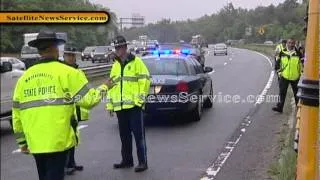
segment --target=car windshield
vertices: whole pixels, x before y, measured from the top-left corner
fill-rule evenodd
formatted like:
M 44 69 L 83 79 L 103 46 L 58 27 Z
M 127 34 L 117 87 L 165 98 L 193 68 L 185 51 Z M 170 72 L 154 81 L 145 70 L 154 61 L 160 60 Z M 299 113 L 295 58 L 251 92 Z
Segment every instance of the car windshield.
M 21 53 L 24 54 L 38 54 L 38 50 L 35 48 L 28 46 L 24 46 L 22 49 Z
M 144 59 L 144 62 L 148 68 L 149 71 L 151 75 L 189 75 L 188 70 L 186 66 L 186 63 L 182 61 L 184 60 L 179 60 L 175 58 L 162 58 L 158 59 L 156 58 L 153 58 L 149 59 Z
M 89 53 L 94 50 L 95 47 L 88 47 L 86 48 L 85 48 L 83 52 L 88 53 Z
M 105 46 L 100 46 L 102 47 L 97 47 L 95 50 L 95 52 L 107 52 L 107 47 Z
M 226 45 L 222 44 L 219 44 L 214 47 L 218 48 L 226 48 Z

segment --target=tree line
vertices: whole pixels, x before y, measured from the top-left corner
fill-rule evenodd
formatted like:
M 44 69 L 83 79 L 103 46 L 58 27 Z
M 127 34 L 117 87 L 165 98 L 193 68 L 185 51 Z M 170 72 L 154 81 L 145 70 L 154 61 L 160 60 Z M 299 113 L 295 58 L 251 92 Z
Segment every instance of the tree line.
M 117 18 L 114 12 L 113 12 L 108 8 L 101 5 L 92 3 L 88 0 L 53 0 L 55 1 L 47 0 L 1 0 L 1 11 L 98 11 L 108 11 L 111 17 L 108 24 L 103 24 L 99 25 L 95 24 L 90 25 L 86 24 L 76 24 L 56 25 L 58 24 L 40 25 L 33 24 L 25 25 L 16 25 L 12 24 L 8 25 L 1 25 L 1 37 L 0 44 L 2 53 L 15 53 L 20 52 L 24 42 L 23 35 L 25 33 L 32 33 L 39 32 L 40 29 L 45 28 L 52 29 L 58 32 L 66 32 L 68 35 L 68 42 L 73 45 L 78 49 L 82 49 L 87 46 L 98 45 L 106 45 L 110 43 L 111 39 L 107 34 L 113 32 L 117 33 Z
M 277 42 L 281 39 L 286 39 L 291 37 L 301 40 L 305 39 L 303 29 L 305 23 L 303 18 L 306 14 L 307 0 L 303 0 L 302 4 L 295 0 L 285 0 L 284 2 L 277 5 L 270 5 L 266 7 L 259 6 L 254 9 L 235 8 L 232 3 L 230 3 L 221 9 L 218 13 L 214 13 L 211 15 L 206 15 L 200 18 L 193 20 L 189 19 L 184 21 L 172 21 L 169 19 L 164 19 L 156 23 L 151 23 L 144 27 L 138 28 L 126 28 L 123 33 L 129 40 L 137 39 L 138 36 L 144 34 L 161 42 L 175 42 L 182 40 L 190 42 L 192 36 L 198 34 L 203 35 L 209 43 L 214 43 L 223 42 L 227 40 L 234 40 L 245 39 L 247 42 L 262 43 L 267 40 Z M 262 26 L 264 33 L 260 35 L 259 30 Z

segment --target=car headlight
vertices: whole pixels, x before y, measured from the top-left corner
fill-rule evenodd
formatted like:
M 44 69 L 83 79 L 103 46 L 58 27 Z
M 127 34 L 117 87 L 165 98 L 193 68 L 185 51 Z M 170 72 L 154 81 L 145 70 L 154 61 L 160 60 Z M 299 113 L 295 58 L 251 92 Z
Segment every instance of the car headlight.
M 91 51 L 90 56 L 93 57 L 93 53 Z
M 84 56 L 84 53 L 80 54 L 83 56 Z
M 104 56 L 106 59 L 108 55 L 106 54 L 104 54 Z

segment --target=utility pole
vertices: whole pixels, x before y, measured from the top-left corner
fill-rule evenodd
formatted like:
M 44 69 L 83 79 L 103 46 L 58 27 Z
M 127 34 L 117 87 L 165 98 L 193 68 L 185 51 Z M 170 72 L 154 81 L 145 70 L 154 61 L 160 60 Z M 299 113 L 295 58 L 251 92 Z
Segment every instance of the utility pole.
M 308 14 L 306 19 L 307 23 L 306 53 L 306 57 L 304 71 L 304 77 L 302 77 L 299 83 L 299 91 L 298 95 L 300 99 L 301 105 L 301 117 L 300 122 L 298 151 L 297 172 L 297 180 L 317 180 L 319 177 L 319 143 L 318 145 L 319 137 L 319 66 L 319 6 L 320 0 L 310 0 L 309 3 Z

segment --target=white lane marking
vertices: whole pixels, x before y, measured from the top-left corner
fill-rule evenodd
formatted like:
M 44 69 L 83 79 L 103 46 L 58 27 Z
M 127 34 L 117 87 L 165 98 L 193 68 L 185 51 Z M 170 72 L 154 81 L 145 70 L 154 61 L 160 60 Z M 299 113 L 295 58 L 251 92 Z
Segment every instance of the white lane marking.
M 234 141 L 228 141 L 224 148 L 217 158 L 215 160 L 213 164 L 207 169 L 205 175 L 199 180 L 213 180 L 217 175 L 223 166 L 226 161 L 230 156 L 232 152 L 237 145 L 243 135 L 245 134 L 246 130 L 244 127 L 247 127 L 253 122 L 249 119 L 252 117 L 248 116 L 244 119 L 244 123 L 241 124 L 243 128 L 240 129 L 238 138 Z M 274 71 L 272 70 L 270 74 L 269 79 L 265 87 L 259 96 L 260 96 L 258 100 L 256 101 L 255 106 L 262 103 L 266 94 L 271 86 L 273 79 L 274 75 Z M 266 56 L 262 54 L 257 52 L 257 53 L 266 58 L 269 62 L 272 69 L 272 63 L 270 59 Z
M 79 125 L 77 128 L 78 130 L 88 127 L 88 125 Z
M 79 130 L 83 129 L 84 128 L 88 127 L 88 125 L 82 124 L 84 125 L 80 125 L 76 128 Z M 19 148 L 20 149 L 13 150 L 12 153 L 13 154 L 21 153 L 21 149 Z
M 232 59 L 230 56 L 229 60 L 231 61 Z
M 227 62 L 225 62 L 224 65 L 227 65 Z
M 266 59 L 267 59 L 271 67 L 272 67 L 272 60 L 271 62 L 270 58 L 263 54 L 255 51 L 254 52 L 262 56 Z

